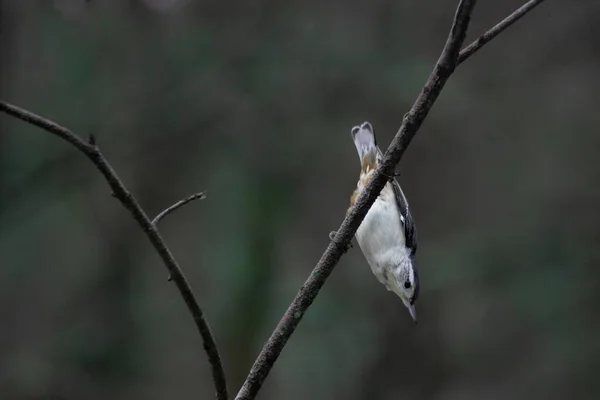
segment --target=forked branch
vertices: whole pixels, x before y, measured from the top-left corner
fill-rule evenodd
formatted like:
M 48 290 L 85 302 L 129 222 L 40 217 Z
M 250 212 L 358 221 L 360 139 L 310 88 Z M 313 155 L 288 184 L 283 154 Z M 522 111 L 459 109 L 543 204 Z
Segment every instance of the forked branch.
M 545 1 L 546 0 L 530 0 L 503 20 L 480 36 L 479 38 L 460 51 L 458 64 L 460 64 L 470 57 L 473 54 L 499 34 L 516 22 L 530 11 Z
M 364 217 L 387 181 L 392 174 L 404 151 L 419 128 L 457 64 L 459 51 L 465 38 L 470 19 L 476 0 L 460 0 L 448 38 L 438 62 L 410 111 L 405 115 L 401 127 L 384 156 L 384 160 L 366 187 L 361 193 L 335 235 L 335 240 L 331 241 L 321 258 L 285 313 L 259 354 L 246 380 L 237 395 L 236 400 L 247 400 L 255 398 L 278 357 L 301 320 L 305 312 L 312 303 L 343 254 Z
M 87 156 L 102 174 L 111 188 L 115 197 L 127 208 L 138 223 L 163 261 L 193 317 L 203 341 L 203 346 L 208 358 L 212 373 L 217 400 L 228 400 L 225 375 L 216 343 L 209 326 L 190 286 L 177 262 L 159 233 L 156 227 L 148 217 L 137 201 L 124 185 L 98 147 L 93 137 L 85 141 L 69 130 L 51 121 L 7 103 L 0 101 L 0 111 L 37 126 L 52 134 L 57 136 L 68 142 Z
M 237 395 L 236 400 L 254 399 L 284 347 L 350 243 L 352 237 L 404 153 L 430 111 L 448 79 L 458 65 L 463 62 L 495 37 L 545 0 L 531 0 L 481 36 L 474 42 L 459 52 L 464 40 L 476 0 L 460 0 L 449 35 L 440 57 L 417 99 L 403 120 L 399 130 L 386 151 L 382 162 L 335 234 L 335 240 L 331 241 L 307 280 L 302 286 L 258 356 L 246 380 Z M 92 137 L 86 142 L 68 130 L 50 121 L 6 103 L 0 102 L 0 110 L 39 127 L 67 141 L 87 156 L 105 177 L 115 196 L 131 213 L 146 234 L 168 269 L 197 325 L 210 363 L 218 400 L 227 400 L 227 390 L 224 372 L 214 338 L 192 291 L 176 261 L 155 227 L 161 219 L 169 213 L 193 200 L 202 198 L 202 193 L 195 194 L 162 211 L 152 222 L 128 191 L 100 151 Z
M 463 52 L 459 52 L 465 38 L 470 19 L 476 0 L 461 0 L 458 5 L 449 35 L 441 55 L 426 83 L 410 110 L 404 117 L 399 130 L 385 153 L 383 161 L 370 181 L 360 195 L 337 231 L 309 277 L 301 288 L 257 357 L 246 380 L 237 395 L 235 400 L 247 400 L 254 399 L 288 340 L 295 330 L 306 311 L 310 306 L 350 243 L 352 237 L 385 184 L 394 171 L 403 154 L 428 114 L 448 79 L 459 63 L 465 60 L 502 31 L 544 0 L 533 0 L 486 33 L 473 44 L 467 47 Z

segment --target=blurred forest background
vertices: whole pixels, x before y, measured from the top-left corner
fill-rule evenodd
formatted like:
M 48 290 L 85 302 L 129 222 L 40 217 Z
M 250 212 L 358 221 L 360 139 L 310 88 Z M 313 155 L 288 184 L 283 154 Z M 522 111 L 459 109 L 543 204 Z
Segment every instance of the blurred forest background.
M 63 124 L 80 135 L 95 134 L 104 153 L 151 216 L 193 191 L 208 190 L 208 198 L 182 208 L 161 222 L 162 233 L 182 265 L 211 324 L 221 350 L 232 394 L 236 393 L 260 348 L 327 245 L 329 232 L 341 223 L 360 169 L 349 133 L 352 126 L 369 119 L 385 149 L 429 74 L 445 41 L 457 1 L 373 0 L 334 1 L 30 0 L 0 0 L 0 98 Z M 600 134 L 600 3 L 596 0 L 547 1 L 458 68 L 400 164 L 400 181 L 412 206 L 419 234 L 418 261 L 422 283 L 418 326 L 414 326 L 401 301 L 378 284 L 357 246 L 344 256 L 276 364 L 259 398 L 272 399 L 597 399 L 600 392 L 600 317 L 596 308 L 600 301 Z M 0 399 L 131 399 L 212 398 L 214 392 L 207 362 L 195 325 L 161 262 L 127 211 L 111 195 L 105 181 L 85 157 L 57 137 L 5 115 L 0 115 Z M 467 43 L 521 5 L 523 0 L 481 1 L 476 7 Z

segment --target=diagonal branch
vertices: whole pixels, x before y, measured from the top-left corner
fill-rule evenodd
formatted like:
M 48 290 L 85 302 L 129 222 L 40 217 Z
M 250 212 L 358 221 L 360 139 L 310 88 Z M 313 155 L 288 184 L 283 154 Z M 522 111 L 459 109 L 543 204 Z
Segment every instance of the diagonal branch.
M 152 225 L 156 226 L 164 217 L 179 208 L 195 200 L 202 200 L 206 198 L 205 192 L 200 192 L 189 196 L 177 202 L 161 212 L 152 220 Z
M 400 129 L 386 152 L 383 162 L 360 195 L 337 231 L 335 238 L 328 246 L 321 258 L 285 313 L 258 356 L 246 380 L 237 395 L 235 400 L 245 400 L 254 399 L 288 340 L 300 322 L 305 312 L 312 303 L 341 257 L 355 232 L 396 166 L 409 143 L 415 135 L 440 93 L 447 80 L 456 67 L 460 48 L 465 38 L 470 19 L 476 0 L 460 0 L 448 38 L 441 55 L 433 71 L 411 109 L 405 116 Z
M 480 36 L 479 38 L 460 51 L 458 64 L 460 64 L 499 34 L 516 22 L 530 11 L 546 0 L 530 0 L 503 20 Z
M 113 191 L 115 197 L 127 208 L 138 223 L 163 261 L 193 317 L 203 341 L 203 346 L 208 357 L 216 392 L 216 400 L 228 400 L 225 375 L 220 357 L 214 337 L 191 288 L 177 262 L 156 228 L 131 193 L 129 192 L 99 149 L 93 137 L 87 142 L 67 129 L 53 122 L 12 105 L 0 101 L 0 111 L 37 126 L 67 141 L 87 156 L 102 174 Z

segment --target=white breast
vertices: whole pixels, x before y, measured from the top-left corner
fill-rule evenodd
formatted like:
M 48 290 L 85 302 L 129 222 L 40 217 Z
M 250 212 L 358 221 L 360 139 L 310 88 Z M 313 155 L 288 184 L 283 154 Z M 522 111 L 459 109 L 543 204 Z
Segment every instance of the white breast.
M 402 220 L 391 183 L 387 183 L 380 195 L 368 212 L 365 218 L 356 232 L 356 238 L 358 243 L 374 273 L 380 282 L 388 286 L 386 276 L 383 270 L 392 268 L 400 261 L 399 258 L 406 253 L 404 233 L 402 226 Z

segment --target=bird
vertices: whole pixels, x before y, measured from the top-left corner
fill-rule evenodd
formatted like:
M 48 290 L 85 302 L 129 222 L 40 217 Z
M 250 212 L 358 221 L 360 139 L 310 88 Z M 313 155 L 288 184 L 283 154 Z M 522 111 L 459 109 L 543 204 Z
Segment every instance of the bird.
M 417 248 L 417 240 L 415 224 L 405 196 L 395 176 L 390 176 L 388 181 L 371 207 L 355 233 L 356 240 L 375 276 L 387 289 L 399 296 L 416 325 L 417 316 L 415 303 L 419 295 L 419 278 L 415 260 L 415 256 Z M 360 176 L 356 188 L 351 197 L 350 210 L 361 192 L 374 175 L 377 168 L 382 161 L 383 155 L 377 144 L 373 126 L 367 121 L 358 126 L 354 126 L 351 130 L 351 136 L 357 150 L 361 164 Z

